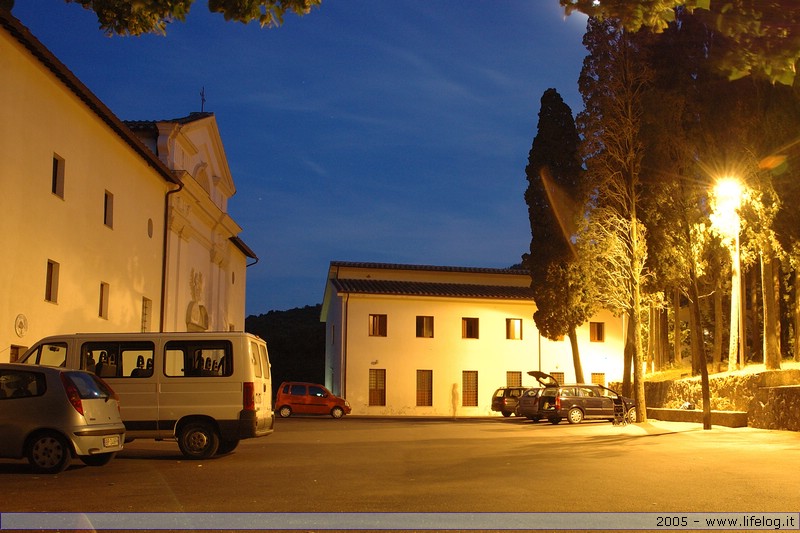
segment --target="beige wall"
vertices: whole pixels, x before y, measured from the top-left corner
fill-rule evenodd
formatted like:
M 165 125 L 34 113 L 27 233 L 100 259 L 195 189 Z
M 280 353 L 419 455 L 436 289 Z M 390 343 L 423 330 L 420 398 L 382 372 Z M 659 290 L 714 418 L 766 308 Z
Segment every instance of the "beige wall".
M 0 212 L 4 213 L 0 242 L 4 255 L 0 270 L 0 361 L 9 361 L 10 345 L 26 346 L 47 334 L 82 331 L 137 331 L 141 328 L 142 297 L 152 299 L 154 315 L 160 307 L 161 259 L 166 181 L 137 155 L 47 69 L 4 31 L 0 31 L 0 71 L 4 76 L 0 88 Z M 57 304 L 44 301 L 47 260 L 57 261 L 60 268 Z M 63 199 L 51 193 L 53 154 L 64 159 L 65 187 Z M 101 282 L 110 284 L 108 319 L 99 318 L 99 295 Z M 104 191 L 114 194 L 113 229 L 103 223 Z M 24 314 L 29 325 L 22 338 L 15 333 L 16 316 Z
M 532 317 L 535 307 L 531 301 L 357 294 L 336 295 L 329 284 L 324 312 L 327 332 L 326 361 L 326 385 L 336 393 L 346 397 L 356 415 L 437 416 L 491 416 L 491 397 L 496 388 L 507 384 L 507 372 L 521 372 L 523 386 L 537 386 L 537 381 L 526 373 L 532 369 L 547 372 L 564 372 L 565 382 L 575 382 L 575 375 L 571 349 L 568 340 L 552 341 L 540 338 Z M 578 334 L 584 378 L 589 382 L 593 372 L 604 374 L 606 383 L 622 378 L 623 331 L 622 320 L 603 310 L 592 319 L 605 324 L 605 342 L 590 342 L 589 323 L 579 329 Z M 421 272 L 410 270 L 408 276 L 418 279 L 458 282 L 468 279 L 476 285 L 503 278 L 506 285 L 525 286 L 525 276 L 448 272 Z M 384 369 L 386 373 L 386 406 L 369 406 L 369 369 Z M 433 370 L 433 406 L 416 407 L 416 370 Z M 466 370 L 478 371 L 478 407 L 463 407 L 462 402 L 462 372 Z M 402 272 L 389 269 L 368 271 L 339 269 L 339 277 L 383 279 L 403 279 Z M 387 336 L 369 336 L 369 314 L 387 314 Z M 434 338 L 416 338 L 416 320 L 418 316 L 434 316 Z M 479 321 L 479 339 L 462 339 L 462 317 L 477 317 Z M 506 319 L 522 319 L 522 340 L 506 339 Z M 454 385 L 456 390 L 455 406 L 453 400 Z

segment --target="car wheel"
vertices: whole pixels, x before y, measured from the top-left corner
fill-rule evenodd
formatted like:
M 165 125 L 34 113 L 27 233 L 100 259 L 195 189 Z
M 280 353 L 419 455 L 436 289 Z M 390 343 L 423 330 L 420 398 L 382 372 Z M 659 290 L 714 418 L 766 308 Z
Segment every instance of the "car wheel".
M 548 419 L 550 423 L 555 425 L 560 423 L 561 419 L 560 417 L 549 417 Z
M 230 453 L 235 450 L 239 443 L 239 439 L 230 439 L 228 440 L 221 440 L 218 448 L 216 453 L 219 455 Z
M 283 418 L 287 418 L 291 416 L 292 412 L 291 408 L 288 406 L 282 406 L 279 410 L 278 412 L 279 416 Z
M 84 455 L 78 457 L 82 462 L 88 466 L 96 467 L 103 466 L 107 464 L 112 460 L 115 455 L 115 452 L 106 453 L 91 455 Z
M 337 406 L 331 409 L 331 416 L 336 419 L 340 419 L 344 416 L 344 412 L 342 408 Z
M 220 443 L 218 434 L 212 426 L 205 422 L 190 422 L 182 427 L 178 436 L 178 444 L 181 451 L 186 457 L 193 459 L 205 459 L 211 457 L 216 454 Z
M 570 424 L 577 424 L 582 422 L 583 418 L 583 412 L 578 408 L 572 408 L 568 413 L 568 420 Z
M 511 412 L 507 411 L 502 411 L 501 413 L 503 417 L 509 417 L 511 414 Z
M 637 416 L 636 407 L 632 407 L 627 411 L 626 415 L 626 419 L 628 423 L 636 423 L 637 421 Z
M 53 474 L 61 472 L 65 470 L 69 464 L 71 459 L 71 453 L 69 445 L 66 439 L 60 434 L 53 432 L 43 432 L 33 437 L 29 443 L 27 457 L 34 470 L 39 473 L 49 474 Z

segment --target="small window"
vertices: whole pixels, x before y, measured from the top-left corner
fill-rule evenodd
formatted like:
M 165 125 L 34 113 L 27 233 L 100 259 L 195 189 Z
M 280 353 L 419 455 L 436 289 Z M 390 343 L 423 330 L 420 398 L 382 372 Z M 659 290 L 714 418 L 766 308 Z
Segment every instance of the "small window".
M 416 406 L 432 406 L 432 378 L 433 370 L 416 370 Z
M 416 338 L 434 338 L 434 316 L 416 316 Z
M 387 315 L 383 314 L 369 314 L 369 336 L 387 337 Z
M 563 384 L 565 381 L 565 376 L 564 372 L 550 372 L 550 374 L 559 384 Z
M 232 361 L 232 346 L 229 341 L 219 340 L 208 340 L 204 341 L 169 341 L 165 347 L 165 374 L 170 377 L 204 377 L 229 376 L 233 374 Z
M 108 319 L 109 297 L 109 284 L 104 282 L 100 282 L 99 307 L 99 317 L 106 319 Z
M 473 318 L 463 317 L 462 320 L 462 338 L 469 339 L 479 339 L 479 318 Z
M 506 338 L 510 340 L 522 340 L 522 319 L 506 319 Z
M 308 388 L 308 392 L 309 396 L 315 397 L 324 398 L 328 396 L 325 390 L 325 389 L 322 388 L 318 386 L 309 386 Z
M 29 364 L 35 364 L 47 366 L 61 366 L 66 363 L 67 353 L 67 344 L 63 342 L 57 342 L 53 343 L 44 343 L 36 347 L 34 351 L 25 359 L 24 363 Z
M 154 365 L 154 344 L 148 341 L 112 342 L 88 342 L 83 344 L 81 348 L 81 368 L 94 373 L 101 377 L 149 377 L 153 375 Z
M 52 180 L 52 193 L 62 199 L 64 198 L 64 173 L 65 163 L 64 159 L 53 153 Z
M 49 260 L 47 262 L 46 276 L 45 301 L 56 303 L 58 299 L 59 271 L 59 263 Z
M 462 371 L 462 406 L 467 407 L 474 407 L 478 406 L 478 371 Z
M 506 380 L 506 385 L 510 387 L 522 387 L 522 371 L 507 371 L 506 374 L 507 375 Z
M 46 389 L 46 380 L 44 374 L 37 372 L 13 369 L 15 370 L 0 370 L 0 400 L 13 400 L 15 399 L 43 395 Z
M 591 383 L 603 386 L 605 386 L 606 381 L 605 380 L 605 373 L 592 373 L 591 376 Z
M 600 322 L 590 322 L 590 342 L 604 342 L 604 323 Z
M 291 385 L 290 391 L 290 395 L 297 396 L 305 396 L 307 392 L 307 389 L 305 385 L 298 385 L 294 384 L 296 385 Z
M 104 202 L 104 224 L 110 228 L 113 228 L 113 217 L 114 199 L 114 195 L 108 191 L 105 191 Z
M 386 406 L 386 369 L 369 369 L 369 406 Z

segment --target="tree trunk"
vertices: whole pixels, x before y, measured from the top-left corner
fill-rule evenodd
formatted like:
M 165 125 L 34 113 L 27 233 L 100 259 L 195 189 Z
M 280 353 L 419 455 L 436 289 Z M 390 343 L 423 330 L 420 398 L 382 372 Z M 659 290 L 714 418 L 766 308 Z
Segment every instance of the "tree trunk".
M 756 359 L 756 355 L 761 352 L 760 334 L 761 330 L 758 320 L 760 315 L 758 304 L 758 279 L 759 275 L 757 271 L 757 264 L 751 269 L 750 282 L 750 330 L 751 338 L 749 344 L 749 351 L 745 350 L 745 361 Z
M 701 376 L 701 388 L 703 403 L 703 426 L 706 430 L 711 429 L 711 423 L 710 392 L 708 372 L 703 339 L 702 318 L 700 310 L 699 299 L 700 299 L 695 270 L 692 268 L 690 272 L 692 294 L 690 300 L 691 344 L 693 366 L 695 366 L 695 360 L 699 362 L 699 368 Z
M 800 361 L 800 281 L 800 268 L 794 270 L 794 352 L 794 361 Z
M 673 294 L 674 330 L 674 342 L 673 346 L 674 352 L 674 356 L 673 360 L 676 366 L 680 366 L 682 361 L 681 352 L 681 342 L 682 336 L 680 314 L 680 290 L 675 287 Z
M 631 375 L 632 377 L 632 368 L 634 352 L 635 348 L 634 348 L 632 328 L 633 326 L 629 316 L 627 321 L 624 350 L 624 358 L 623 381 L 621 394 L 629 398 L 633 396 Z
M 714 311 L 714 342 L 712 359 L 714 372 L 721 372 L 722 352 L 723 320 L 723 313 L 722 294 L 721 289 L 718 284 L 715 291 L 713 299 Z
M 568 334 L 572 351 L 573 361 L 576 379 L 576 383 L 585 383 L 579 352 L 578 339 L 575 327 L 572 327 Z
M 761 254 L 762 276 L 762 297 L 764 308 L 764 363 L 767 370 L 775 370 L 780 369 L 781 358 L 778 340 L 775 286 L 773 278 L 774 265 L 775 259 L 769 251 L 767 255 Z
M 668 309 L 664 307 L 659 314 L 660 329 L 659 327 L 660 335 L 660 369 L 665 369 L 669 360 L 669 324 Z
M 647 363 L 646 372 L 653 372 L 655 369 L 657 328 L 655 317 L 656 311 L 654 303 L 651 302 L 649 306 L 648 320 L 649 322 L 647 348 Z

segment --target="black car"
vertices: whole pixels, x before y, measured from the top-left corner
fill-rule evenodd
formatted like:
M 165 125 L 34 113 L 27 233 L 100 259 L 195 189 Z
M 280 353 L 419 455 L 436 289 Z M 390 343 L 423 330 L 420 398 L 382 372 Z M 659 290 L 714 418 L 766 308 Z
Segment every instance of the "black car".
M 539 371 L 532 371 L 527 373 L 536 378 L 543 387 L 537 399 L 538 410 L 529 404 L 521 414 L 535 420 L 540 419 L 546 419 L 556 425 L 565 417 L 569 423 L 576 424 L 581 422 L 585 419 L 604 419 L 631 422 L 636 422 L 636 408 L 634 400 L 622 396 L 613 390 L 598 384 L 559 384 L 557 380 L 550 375 Z
M 519 399 L 517 409 L 515 413 L 516 416 L 525 417 L 531 420 L 536 421 L 540 420 L 539 407 L 539 400 L 544 389 L 545 388 L 532 388 L 526 390 Z
M 526 387 L 509 386 L 499 388 L 493 393 L 491 407 L 492 411 L 500 412 L 505 418 L 516 412 L 518 401 L 520 397 L 526 389 Z

